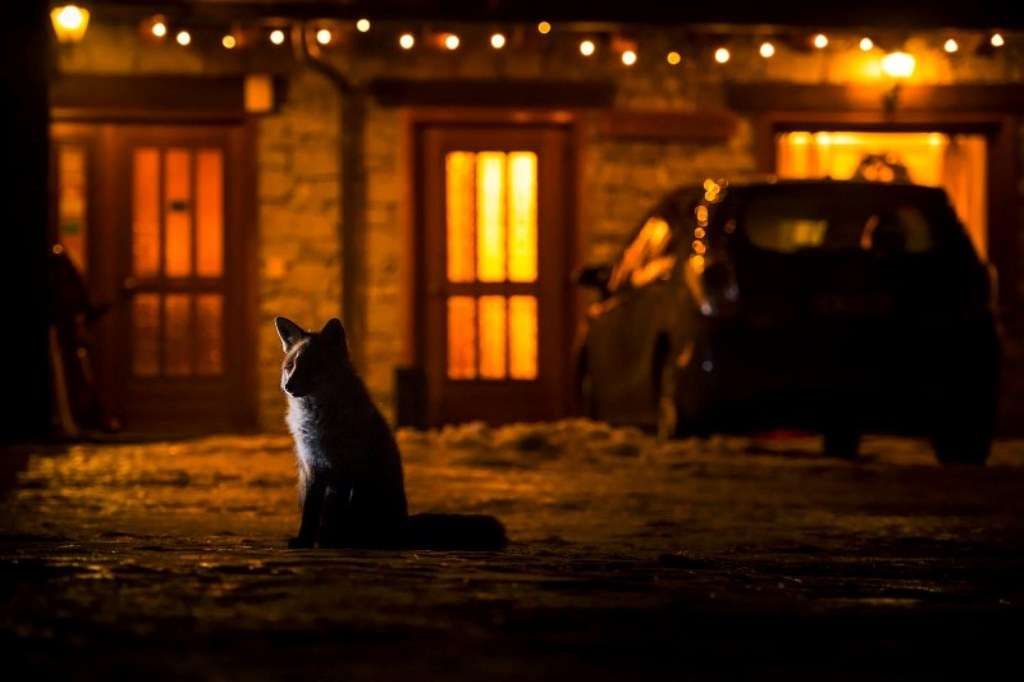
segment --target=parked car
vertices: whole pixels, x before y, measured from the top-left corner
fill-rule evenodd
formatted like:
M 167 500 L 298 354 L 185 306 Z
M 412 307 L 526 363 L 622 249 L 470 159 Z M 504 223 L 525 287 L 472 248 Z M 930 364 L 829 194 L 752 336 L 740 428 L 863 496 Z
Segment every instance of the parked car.
M 595 418 L 656 428 L 661 436 L 799 428 L 823 433 L 826 453 L 854 457 L 865 431 L 928 436 L 940 462 L 982 464 L 988 456 L 994 429 L 1000 349 L 996 325 L 994 271 L 979 258 L 942 189 L 911 185 L 845 181 L 766 181 L 728 184 L 708 179 L 703 186 L 675 190 L 648 213 L 614 264 L 583 268 L 577 283 L 598 290 L 600 299 L 591 305 L 577 355 L 578 396 L 583 413 Z

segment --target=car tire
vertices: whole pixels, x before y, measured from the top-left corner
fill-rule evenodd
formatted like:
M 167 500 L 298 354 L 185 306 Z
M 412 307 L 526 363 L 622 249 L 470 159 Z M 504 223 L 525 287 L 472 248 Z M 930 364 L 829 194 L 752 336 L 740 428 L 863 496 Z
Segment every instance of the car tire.
M 861 436 L 856 430 L 838 428 L 824 431 L 823 437 L 823 452 L 827 456 L 843 459 L 854 459 L 858 456 Z

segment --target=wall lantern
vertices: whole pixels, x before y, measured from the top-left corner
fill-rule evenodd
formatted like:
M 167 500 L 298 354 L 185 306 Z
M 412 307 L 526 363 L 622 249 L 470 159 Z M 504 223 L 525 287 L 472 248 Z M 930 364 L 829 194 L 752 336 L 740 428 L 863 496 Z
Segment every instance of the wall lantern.
M 882 60 L 882 69 L 885 74 L 894 79 L 899 80 L 909 78 L 914 72 L 916 65 L 916 60 L 913 56 L 905 52 L 897 51 L 886 54 Z
M 72 4 L 52 8 L 50 15 L 51 21 L 58 41 L 62 43 L 75 43 L 82 40 L 86 32 L 90 16 L 89 10 Z

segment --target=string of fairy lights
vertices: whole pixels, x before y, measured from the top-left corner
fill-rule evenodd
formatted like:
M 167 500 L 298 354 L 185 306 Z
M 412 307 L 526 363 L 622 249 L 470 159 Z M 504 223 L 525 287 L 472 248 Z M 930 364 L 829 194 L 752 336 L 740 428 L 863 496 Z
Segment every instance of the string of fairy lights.
M 353 21 L 327 20 L 297 24 L 271 18 L 261 24 L 218 31 L 174 21 L 163 15 L 152 15 L 141 22 L 140 33 L 148 40 L 162 42 L 171 40 L 185 49 L 195 44 L 195 33 L 202 33 L 206 45 L 216 35 L 221 48 L 228 51 L 250 48 L 262 41 L 273 47 L 281 47 L 291 40 L 304 39 L 306 29 L 310 28 L 312 38 L 321 50 L 348 42 L 352 33 L 366 35 L 376 32 L 380 45 L 392 39 L 395 47 L 404 53 L 423 48 L 454 52 L 464 47 L 464 37 L 454 30 L 422 29 L 418 31 L 397 29 L 389 21 L 383 29 L 366 16 Z M 695 51 L 692 46 L 665 49 L 659 57 L 670 66 L 678 66 L 689 60 L 708 58 L 719 65 L 729 64 L 738 43 L 749 44 L 760 58 L 770 61 L 783 47 L 801 51 L 827 51 L 835 44 L 827 33 L 797 34 L 790 32 L 771 36 L 752 33 L 747 41 L 739 41 L 726 36 L 709 35 L 702 40 L 708 49 Z M 641 59 L 638 41 L 628 37 L 618 28 L 583 29 L 567 24 L 560 33 L 551 22 L 543 20 L 524 30 L 534 31 L 539 40 L 552 40 L 566 36 L 575 41 L 580 59 L 593 59 L 603 51 L 611 52 L 624 67 L 632 67 Z M 887 45 L 878 36 L 854 34 L 852 40 L 842 39 L 842 45 L 854 44 L 864 54 L 879 50 L 883 52 L 882 66 L 886 73 L 900 77 L 909 76 L 914 71 L 915 58 L 894 41 Z M 976 54 L 992 55 L 1005 47 L 1009 42 L 1003 31 L 994 30 L 982 33 L 938 32 L 937 44 L 950 58 L 962 51 L 969 40 Z M 76 42 L 83 38 L 89 18 L 89 10 L 76 4 L 53 8 L 51 15 L 57 37 L 63 42 Z M 514 34 L 522 44 L 523 26 L 518 26 L 510 33 L 500 30 L 485 31 L 487 46 L 497 52 L 509 49 Z M 303 29 L 298 36 L 291 30 L 296 27 Z M 649 50 L 645 58 L 655 56 Z

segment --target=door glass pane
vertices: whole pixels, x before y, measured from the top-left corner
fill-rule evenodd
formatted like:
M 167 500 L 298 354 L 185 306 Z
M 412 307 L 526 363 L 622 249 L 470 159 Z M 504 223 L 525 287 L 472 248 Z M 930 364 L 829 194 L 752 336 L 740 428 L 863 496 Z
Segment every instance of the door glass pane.
M 509 355 L 510 369 L 509 374 L 512 379 L 529 380 L 537 378 L 538 354 L 538 340 L 537 297 L 517 295 L 509 298 L 509 340 L 510 348 Z
M 133 155 L 133 185 L 132 252 L 133 270 L 136 276 L 144 278 L 155 277 L 159 271 L 160 248 L 159 240 L 160 228 L 160 178 L 159 151 L 154 148 L 136 148 Z
M 86 224 L 86 151 L 81 145 L 63 144 L 58 147 L 57 189 L 58 209 L 58 237 L 70 259 L 81 273 L 85 273 L 87 264 L 85 254 Z
M 222 372 L 222 340 L 223 318 L 223 297 L 219 294 L 201 294 L 196 297 L 196 322 L 197 326 L 196 335 L 197 347 L 196 370 L 197 374 L 206 375 L 218 374 Z
M 453 296 L 447 300 L 447 351 L 448 377 L 452 379 L 472 379 L 476 377 L 476 341 L 475 300 L 470 296 Z
M 217 149 L 203 149 L 198 151 L 196 158 L 197 181 L 196 186 L 197 256 L 197 271 L 200 276 L 209 277 L 217 277 L 222 274 L 223 264 L 223 161 L 222 152 Z
M 506 154 L 502 152 L 489 152 L 477 153 L 477 277 L 482 282 L 504 282 L 506 270 L 505 255 L 506 236 L 505 181 Z
M 475 274 L 474 232 L 475 212 L 475 156 L 473 152 L 458 151 L 448 153 L 445 160 L 446 170 L 446 224 L 447 280 L 454 282 L 469 282 L 474 280 Z
M 191 326 L 191 296 L 187 294 L 167 294 L 164 298 L 164 329 L 163 346 L 165 363 L 163 372 L 167 375 L 187 375 L 191 373 L 191 347 L 193 336 Z
M 481 296 L 479 300 L 480 377 L 491 379 L 502 379 L 506 377 L 506 298 L 502 296 Z
M 140 377 L 149 377 L 156 376 L 159 372 L 159 295 L 149 293 L 134 295 L 132 303 L 132 370 L 134 375 Z
M 531 282 L 537 280 L 537 153 L 526 151 L 516 151 L 508 153 L 509 183 L 508 232 L 508 279 L 515 282 Z
M 191 213 L 191 152 L 185 149 L 167 149 L 165 156 L 165 274 L 170 277 L 183 277 L 192 273 Z

